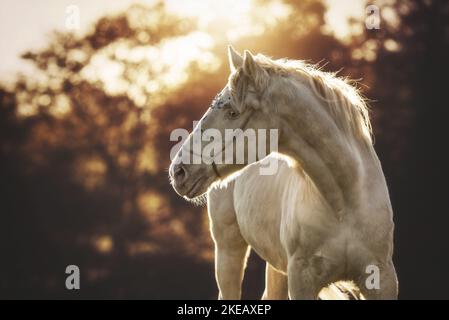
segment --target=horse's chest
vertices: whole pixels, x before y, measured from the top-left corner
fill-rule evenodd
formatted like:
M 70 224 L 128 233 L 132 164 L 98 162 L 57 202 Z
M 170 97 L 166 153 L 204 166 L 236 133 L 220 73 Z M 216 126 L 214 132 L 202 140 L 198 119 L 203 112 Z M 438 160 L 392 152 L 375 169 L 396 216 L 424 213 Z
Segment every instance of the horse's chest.
M 240 231 L 243 237 L 250 246 L 265 260 L 277 268 L 283 270 L 286 266 L 286 255 L 281 243 L 280 230 L 281 218 L 279 208 L 271 207 L 278 202 L 273 199 L 269 199 L 274 196 L 262 192 L 263 201 L 261 201 L 261 194 L 254 191 L 245 195 L 245 201 L 236 205 L 236 216 Z

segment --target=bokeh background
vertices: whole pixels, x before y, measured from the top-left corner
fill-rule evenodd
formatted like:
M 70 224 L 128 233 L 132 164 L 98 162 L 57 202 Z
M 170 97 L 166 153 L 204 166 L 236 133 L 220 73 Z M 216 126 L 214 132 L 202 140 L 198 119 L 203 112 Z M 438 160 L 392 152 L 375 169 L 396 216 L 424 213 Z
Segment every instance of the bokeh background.
M 382 162 L 390 190 L 395 216 L 395 262 L 399 277 L 401 298 L 449 298 L 449 201 L 447 148 L 449 27 L 449 1 L 431 1 L 298 0 L 182 1 L 52 1 L 6 0 L 1 2 L 0 136 L 0 298 L 72 298 L 213 299 L 217 297 L 213 266 L 213 250 L 205 208 L 192 205 L 175 194 L 168 182 L 166 170 L 169 164 L 170 133 L 173 128 L 191 128 L 226 81 L 228 73 L 226 46 L 230 43 L 239 50 L 248 49 L 278 58 L 287 57 L 318 63 L 325 69 L 359 80 L 361 90 L 370 100 L 376 149 Z M 244 298 L 259 298 L 263 290 L 264 264 L 252 253 L 244 282 Z M 70 264 L 79 265 L 81 272 L 81 291 L 65 290 L 65 267 Z M 365 26 L 367 4 L 378 5 L 381 16 L 380 29 L 368 30 Z M 68 4 L 78 5 L 81 22 L 80 30 L 70 31 L 65 25 Z

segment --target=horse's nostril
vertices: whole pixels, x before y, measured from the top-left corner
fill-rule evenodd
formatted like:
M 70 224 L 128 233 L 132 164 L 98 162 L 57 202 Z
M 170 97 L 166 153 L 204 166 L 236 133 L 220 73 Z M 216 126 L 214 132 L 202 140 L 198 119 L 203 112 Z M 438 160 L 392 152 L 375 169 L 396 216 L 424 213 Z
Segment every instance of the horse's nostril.
M 177 182 L 182 182 L 186 177 L 186 172 L 182 165 L 178 164 L 180 165 L 176 165 L 173 172 L 175 180 L 177 180 Z

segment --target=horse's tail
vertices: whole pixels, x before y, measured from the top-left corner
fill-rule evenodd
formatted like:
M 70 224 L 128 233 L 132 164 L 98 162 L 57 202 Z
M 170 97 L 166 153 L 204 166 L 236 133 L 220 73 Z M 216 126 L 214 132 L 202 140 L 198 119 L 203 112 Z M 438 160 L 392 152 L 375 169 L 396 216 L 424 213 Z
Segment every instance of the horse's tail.
M 320 291 L 319 298 L 322 300 L 363 300 L 364 298 L 359 289 L 352 281 L 340 281 L 331 284 Z

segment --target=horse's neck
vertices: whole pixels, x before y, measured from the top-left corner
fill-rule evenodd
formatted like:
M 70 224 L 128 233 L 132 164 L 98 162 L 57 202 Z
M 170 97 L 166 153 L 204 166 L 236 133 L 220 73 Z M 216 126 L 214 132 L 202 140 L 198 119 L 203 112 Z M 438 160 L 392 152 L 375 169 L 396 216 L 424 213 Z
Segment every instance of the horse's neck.
M 345 136 L 322 107 L 319 101 L 310 94 L 302 94 L 289 104 L 282 106 L 279 111 L 281 132 L 279 144 L 280 152 L 286 154 L 299 162 L 304 170 L 310 177 L 325 200 L 340 218 L 351 208 L 359 207 L 361 200 L 365 199 L 364 195 L 367 179 L 373 179 L 377 181 L 384 181 L 382 172 L 373 148 L 369 145 L 352 137 Z

